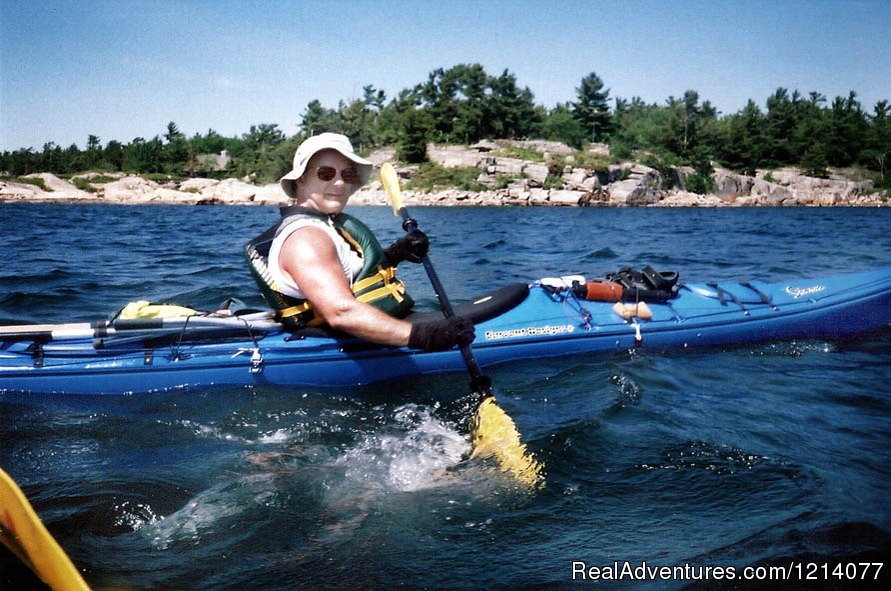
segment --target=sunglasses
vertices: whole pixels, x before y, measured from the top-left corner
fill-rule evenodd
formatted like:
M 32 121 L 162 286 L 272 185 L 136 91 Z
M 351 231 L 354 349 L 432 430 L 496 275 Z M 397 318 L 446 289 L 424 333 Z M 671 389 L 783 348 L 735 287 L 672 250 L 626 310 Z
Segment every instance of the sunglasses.
M 362 185 L 358 169 L 354 167 L 349 167 L 339 171 L 342 179 L 345 183 L 353 185 Z M 324 182 L 330 182 L 335 178 L 338 172 L 334 167 L 328 166 L 319 166 L 316 170 L 316 174 L 318 179 Z

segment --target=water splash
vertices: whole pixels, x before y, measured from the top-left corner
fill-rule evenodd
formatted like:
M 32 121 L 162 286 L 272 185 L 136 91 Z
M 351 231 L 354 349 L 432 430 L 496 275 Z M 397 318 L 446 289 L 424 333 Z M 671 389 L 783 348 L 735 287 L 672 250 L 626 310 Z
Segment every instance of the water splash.
M 453 427 L 435 417 L 431 408 L 408 404 L 396 409 L 393 415 L 394 422 L 387 426 L 387 431 L 369 433 L 337 460 L 338 464 L 346 468 L 346 478 L 360 480 L 385 490 L 414 491 L 437 486 L 442 482 L 448 468 L 457 465 L 469 451 L 469 441 Z
M 637 405 L 640 403 L 643 393 L 642 387 L 637 383 L 633 377 L 625 373 L 615 373 L 608 376 L 608 381 L 617 386 L 616 399 L 616 404 L 621 408 Z
M 162 518 L 156 512 L 150 504 L 131 500 L 125 500 L 114 504 L 112 511 L 114 515 L 112 522 L 113 529 L 122 532 L 136 531 L 142 528 L 159 522 Z

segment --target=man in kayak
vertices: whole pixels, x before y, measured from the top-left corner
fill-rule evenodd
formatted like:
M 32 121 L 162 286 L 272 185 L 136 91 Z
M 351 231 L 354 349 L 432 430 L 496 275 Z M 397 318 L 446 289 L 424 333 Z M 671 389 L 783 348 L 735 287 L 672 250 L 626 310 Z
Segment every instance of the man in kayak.
M 473 324 L 465 318 L 457 317 L 413 324 L 401 319 L 410 311 L 413 302 L 396 276 L 396 265 L 403 261 L 421 262 L 428 249 L 427 235 L 419 231 L 408 233 L 384 250 L 366 225 L 342 212 L 350 196 L 371 177 L 372 163 L 355 154 L 348 138 L 341 134 L 323 133 L 306 139 L 296 150 L 292 170 L 281 178 L 281 187 L 292 200 L 290 206 L 282 208 L 279 222 L 246 245 L 246 254 L 253 274 L 266 300 L 277 312 L 277 318 L 288 328 L 294 330 L 308 326 L 325 325 L 375 343 L 433 351 L 471 343 L 474 337 Z

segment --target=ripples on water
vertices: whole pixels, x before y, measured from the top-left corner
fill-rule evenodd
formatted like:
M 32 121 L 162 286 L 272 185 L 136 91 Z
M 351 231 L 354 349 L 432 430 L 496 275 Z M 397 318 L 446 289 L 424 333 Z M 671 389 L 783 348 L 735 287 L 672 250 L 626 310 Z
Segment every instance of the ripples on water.
M 669 354 L 638 352 L 507 365 L 491 371 L 501 403 L 546 468 L 546 486 L 525 492 L 489 464 L 467 460 L 467 418 L 475 405 L 460 374 L 341 391 L 272 388 L 196 390 L 121 398 L 0 397 L 0 464 L 18 479 L 43 518 L 96 589 L 407 588 L 453 589 L 571 587 L 572 560 L 601 566 L 624 560 L 662 565 L 752 565 L 781 560 L 870 561 L 888 557 L 891 523 L 888 498 L 891 439 L 889 335 L 887 331 L 844 343 L 801 341 Z M 414 213 L 433 240 L 433 258 L 452 299 L 463 301 L 502 283 L 568 273 L 596 274 L 645 262 L 679 270 L 685 279 L 781 279 L 891 265 L 887 210 L 623 210 L 518 209 L 418 209 Z M 36 322 L 98 319 L 136 298 L 212 307 L 231 295 L 261 305 L 241 258 L 241 243 L 273 222 L 275 212 L 265 208 L 105 207 L 0 205 L 0 231 L 10 246 L 0 277 L 0 319 Z M 0 588 L 26 588 L 33 580 L 7 553 L 0 552 Z M 356 210 L 386 241 L 398 236 L 398 224 L 384 207 Z M 421 306 L 434 307 L 435 298 L 418 266 L 402 271 Z M 685 582 L 655 582 L 649 588 L 680 588 Z

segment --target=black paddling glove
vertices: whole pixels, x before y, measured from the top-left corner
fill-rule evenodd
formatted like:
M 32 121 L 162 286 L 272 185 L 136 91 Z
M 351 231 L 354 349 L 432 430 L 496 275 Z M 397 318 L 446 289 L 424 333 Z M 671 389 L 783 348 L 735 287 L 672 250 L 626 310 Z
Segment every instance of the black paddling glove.
M 475 337 L 473 324 L 465 318 L 456 316 L 422 323 L 414 324 L 410 333 L 408 347 L 428 351 L 441 351 L 449 349 L 456 345 L 466 345 L 471 343 Z
M 385 255 L 390 265 L 395 266 L 405 260 L 414 263 L 420 263 L 427 254 L 429 249 L 429 241 L 427 235 L 423 232 L 419 230 L 415 230 L 406 234 L 385 249 Z

